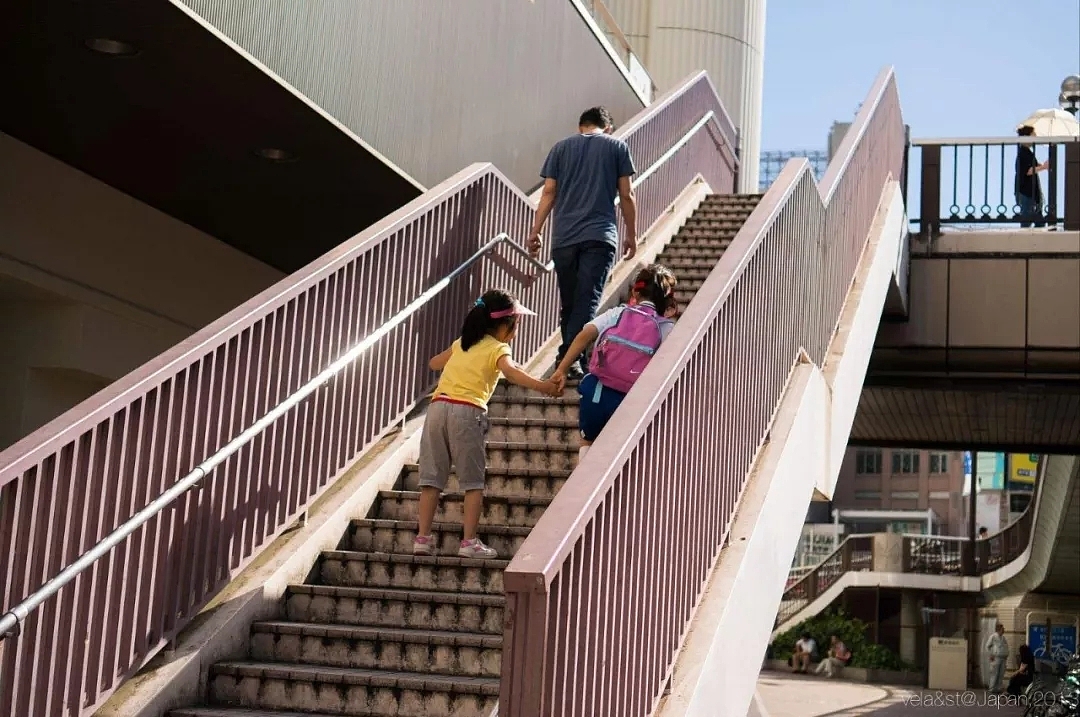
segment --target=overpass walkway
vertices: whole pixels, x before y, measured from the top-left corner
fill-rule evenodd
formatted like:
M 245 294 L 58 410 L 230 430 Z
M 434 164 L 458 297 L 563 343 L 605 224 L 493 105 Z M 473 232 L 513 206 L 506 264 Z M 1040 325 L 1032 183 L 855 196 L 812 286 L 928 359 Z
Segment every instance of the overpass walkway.
M 830 607 L 850 588 L 871 587 L 979 594 L 991 598 L 1037 590 L 1053 575 L 1062 582 L 1075 575 L 1075 541 L 1076 524 L 1080 519 L 1077 508 L 1080 462 L 1075 456 L 1046 456 L 1040 463 L 1036 494 L 1020 517 L 1001 531 L 974 543 L 962 537 L 886 534 L 847 536 L 834 552 L 811 569 L 789 579 L 777 616 L 773 639 Z
M 696 74 L 619 129 L 645 170 L 635 179 L 646 258 L 659 255 L 677 267 L 688 302 L 675 329 L 582 464 L 576 465 L 574 405 L 503 391 L 489 448 L 492 488 L 481 531 L 510 561 L 488 564 L 441 557 L 421 562 L 402 554 L 415 504 L 411 471 L 366 481 L 356 494 L 336 490 L 386 457 L 371 451 L 397 439 L 432 385 L 426 359 L 455 338 L 462 310 L 487 286 L 506 286 L 540 314 L 522 326 L 515 348 L 539 367 L 550 360 L 558 307 L 551 265 L 529 260 L 513 239 L 527 235 L 535 205 L 490 165 L 471 166 L 0 454 L 0 553 L 13 557 L 0 566 L 0 713 L 23 715 L 151 714 L 115 700 L 134 699 L 158 676 L 194 681 L 187 706 L 170 697 L 174 714 L 539 715 L 657 713 L 674 714 L 743 714 L 750 705 L 758 663 L 730 653 L 731 643 L 764 653 L 809 499 L 832 492 L 886 297 L 905 253 L 906 223 L 900 189 L 905 134 L 894 75 L 882 71 L 819 186 L 805 161 L 791 161 L 764 196 L 734 197 L 736 133 L 706 75 Z M 259 585 L 279 619 L 220 623 L 219 642 L 190 648 L 187 638 L 248 597 L 230 585 L 237 576 L 289 557 L 267 552 L 277 539 L 304 532 L 320 498 L 355 509 L 349 530 L 324 539 L 310 578 Z M 455 535 L 456 502 L 449 500 L 440 531 Z M 186 656 L 194 666 L 187 676 L 168 672 Z M 623 267 L 608 295 L 616 297 L 632 267 Z

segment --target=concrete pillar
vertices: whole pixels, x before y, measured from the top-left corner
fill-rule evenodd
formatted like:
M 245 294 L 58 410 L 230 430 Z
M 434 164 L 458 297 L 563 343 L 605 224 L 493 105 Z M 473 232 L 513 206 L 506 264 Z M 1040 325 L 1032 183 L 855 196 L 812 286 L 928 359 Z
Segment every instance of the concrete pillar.
M 901 608 L 900 656 L 902 660 L 914 664 L 918 662 L 921 652 L 919 648 L 917 627 L 921 624 L 921 614 L 919 608 L 917 596 L 908 592 L 902 592 L 901 597 Z
M 605 0 L 606 5 L 647 69 L 660 92 L 666 91 L 692 73 L 701 70 L 707 71 L 740 134 L 741 150 L 740 191 L 756 193 L 758 186 L 761 135 L 763 68 L 766 9 L 766 0 L 739 0 L 680 2 L 665 0 Z

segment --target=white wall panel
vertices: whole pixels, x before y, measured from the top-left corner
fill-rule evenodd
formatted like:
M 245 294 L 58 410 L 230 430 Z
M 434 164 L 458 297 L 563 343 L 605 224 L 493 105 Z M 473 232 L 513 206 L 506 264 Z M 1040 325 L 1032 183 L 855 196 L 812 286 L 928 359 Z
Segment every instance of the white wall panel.
M 741 135 L 742 169 L 740 187 L 742 191 L 756 191 L 758 184 L 758 163 L 760 155 L 766 0 L 610 0 L 607 5 L 640 56 L 661 93 L 692 72 L 703 69 L 708 72 Z

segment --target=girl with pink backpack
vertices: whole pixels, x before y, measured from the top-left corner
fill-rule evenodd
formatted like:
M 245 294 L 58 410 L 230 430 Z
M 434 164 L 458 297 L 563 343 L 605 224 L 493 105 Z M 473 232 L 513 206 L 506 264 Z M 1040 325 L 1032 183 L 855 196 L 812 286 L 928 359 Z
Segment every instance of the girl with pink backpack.
M 587 324 L 574 340 L 552 376 L 560 386 L 565 384 L 567 371 L 591 343 L 596 342 L 589 364 L 589 371 L 582 379 L 578 388 L 581 398 L 579 416 L 581 439 L 579 458 L 583 458 L 654 354 L 674 326 L 672 318 L 678 309 L 673 295 L 677 280 L 670 270 L 660 265 L 650 265 L 639 272 L 633 284 L 629 303 L 612 308 Z

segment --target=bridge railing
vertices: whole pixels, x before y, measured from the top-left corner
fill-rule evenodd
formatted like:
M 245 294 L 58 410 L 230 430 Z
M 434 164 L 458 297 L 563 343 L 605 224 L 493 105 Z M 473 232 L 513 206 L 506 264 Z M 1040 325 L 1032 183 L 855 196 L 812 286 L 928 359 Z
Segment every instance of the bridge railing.
M 620 409 L 620 420 L 608 426 L 532 531 L 504 574 L 508 613 L 503 648 L 500 714 L 504 717 L 649 714 L 660 698 L 703 588 L 725 542 L 744 484 L 795 362 L 803 355 L 822 363 L 887 181 L 900 176 L 904 146 L 904 127 L 893 73 L 882 72 L 821 184 L 817 186 L 806 161 L 791 161 L 757 206 Z
M 558 297 L 552 274 L 536 275 L 528 259 L 503 247 L 461 273 L 453 274 L 492 238 L 504 233 L 521 241 L 530 231 L 535 206 L 490 164 L 474 164 L 53 421 L 0 454 L 0 615 L 16 627 L 0 641 L 0 714 L 53 717 L 89 714 L 194 618 L 201 608 L 307 508 L 364 450 L 392 430 L 431 386 L 428 358 L 455 338 L 468 305 L 488 286 L 513 289 L 540 316 L 524 323 L 514 345 L 521 356 L 532 355 L 557 329 Z M 735 131 L 707 76 L 700 72 L 620 129 L 643 172 L 637 190 L 639 224 L 648 228 L 700 173 L 716 192 L 732 192 L 736 172 Z M 199 480 L 67 582 L 67 568 L 177 484 L 194 476 Z M 213 459 L 355 348 L 377 336 L 376 342 L 304 400 L 277 415 L 224 461 Z M 27 597 L 44 593 L 63 582 L 58 592 L 31 606 Z M 440 292 L 416 310 L 414 304 L 437 286 Z M 408 319 L 385 330 L 390 319 L 410 310 Z
M 811 569 L 802 573 L 784 592 L 777 616 L 777 624 L 781 624 L 826 592 L 841 576 L 850 571 L 867 571 L 873 569 L 874 553 L 874 536 L 869 534 L 854 534 L 845 537 L 836 550 Z
M 1021 557 L 1032 539 L 1039 488 L 1046 462 L 1042 460 L 1031 501 L 1020 516 L 1002 530 L 974 543 L 965 537 L 905 534 L 899 537 L 901 554 L 898 567 L 902 573 L 958 576 L 987 574 Z M 834 552 L 809 570 L 799 568 L 785 590 L 777 616 L 776 625 L 784 624 L 806 606 L 822 595 L 848 571 L 859 572 L 872 570 L 895 571 L 888 555 L 882 554 L 882 550 L 895 550 L 895 543 L 886 547 L 875 545 L 874 534 L 848 535 Z
M 920 234 L 931 238 L 940 234 L 942 225 L 965 226 L 986 226 L 1019 225 L 1023 222 L 1080 231 L 1080 137 L 1006 137 L 1001 138 L 949 138 L 912 140 L 911 147 L 919 156 L 909 156 L 908 191 L 910 217 L 920 225 Z M 1023 215 L 1015 189 L 1015 167 L 1019 147 L 1029 147 L 1040 162 L 1049 162 L 1048 170 L 1037 172 L 1042 196 L 1037 217 Z
M 1045 469 L 1046 461 L 1042 460 L 1039 465 L 1040 477 L 1036 482 L 1032 498 L 1020 516 L 1000 531 L 983 539 L 977 539 L 974 543 L 966 538 L 934 536 L 905 535 L 903 549 L 903 572 L 936 575 L 985 575 L 1021 557 L 1031 542 L 1041 482 L 1041 472 Z

